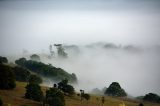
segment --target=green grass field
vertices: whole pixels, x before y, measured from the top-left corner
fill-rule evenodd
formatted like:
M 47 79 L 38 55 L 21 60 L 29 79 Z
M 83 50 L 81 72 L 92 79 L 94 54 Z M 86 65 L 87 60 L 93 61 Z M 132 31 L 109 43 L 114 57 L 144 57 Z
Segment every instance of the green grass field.
M 25 91 L 25 87 L 27 83 L 21 82 L 17 82 L 17 85 L 15 89 L 11 90 L 0 90 L 0 96 L 3 101 L 4 105 L 5 106 L 20 106 L 24 105 L 31 106 L 40 106 L 43 104 L 41 103 L 30 100 L 24 98 Z M 72 97 L 65 97 L 66 105 L 67 106 L 102 106 L 101 99 L 101 97 L 99 96 L 92 95 L 90 100 L 88 101 L 85 100 L 81 102 L 80 97 L 76 96 Z M 130 100 L 123 98 L 124 99 L 120 98 L 106 97 L 108 96 L 105 97 L 105 102 L 103 106 L 121 106 L 120 104 L 124 102 L 125 106 L 138 106 L 139 102 L 138 101 Z M 160 104 L 148 103 L 144 103 L 144 106 L 160 106 Z M 44 92 L 49 88 L 41 86 L 43 87 L 42 88 L 43 92 Z

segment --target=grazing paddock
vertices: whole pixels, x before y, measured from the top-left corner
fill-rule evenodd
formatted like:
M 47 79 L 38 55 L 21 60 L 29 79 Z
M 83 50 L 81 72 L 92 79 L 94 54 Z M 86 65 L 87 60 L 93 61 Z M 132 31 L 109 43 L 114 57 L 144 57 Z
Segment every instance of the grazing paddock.
M 65 97 L 66 106 L 138 106 L 139 102 L 138 101 L 130 100 L 131 99 L 118 98 L 105 96 L 105 101 L 103 105 L 101 101 L 101 96 L 91 95 L 91 97 L 89 101 L 85 100 L 81 101 L 80 97 L 79 96 L 69 97 Z M 16 82 L 17 84 L 16 88 L 12 90 L 0 90 L 0 96 L 3 101 L 4 105 L 5 106 L 20 106 L 24 105 L 29 106 L 42 106 L 42 103 L 37 102 L 27 99 L 24 98 L 25 91 L 25 87 L 27 83 L 21 82 Z M 148 103 L 144 103 L 144 106 L 160 106 L 160 104 L 149 103 L 148 101 Z M 46 89 L 48 89 L 48 87 L 46 87 L 42 86 L 42 89 L 45 94 Z

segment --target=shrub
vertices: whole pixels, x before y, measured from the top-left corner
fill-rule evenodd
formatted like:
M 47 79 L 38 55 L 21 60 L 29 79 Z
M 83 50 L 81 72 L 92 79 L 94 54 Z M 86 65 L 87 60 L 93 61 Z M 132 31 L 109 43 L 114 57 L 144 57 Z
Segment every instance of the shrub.
M 58 89 L 56 88 L 50 88 L 50 89 L 46 91 L 46 101 L 48 105 L 49 103 L 49 106 L 65 106 L 65 101 L 63 93 Z

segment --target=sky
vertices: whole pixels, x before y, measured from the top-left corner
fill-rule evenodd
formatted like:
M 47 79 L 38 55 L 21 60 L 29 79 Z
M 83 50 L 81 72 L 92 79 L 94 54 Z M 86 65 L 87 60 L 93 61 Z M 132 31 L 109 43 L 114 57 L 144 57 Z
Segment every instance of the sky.
M 44 0 L 46 1 L 40 0 L 0 0 L 0 42 L 1 54 L 5 54 L 9 52 L 19 52 L 23 49 L 25 49 L 33 51 L 37 51 L 41 49 L 48 49 L 48 45 L 54 43 L 79 44 L 88 44 L 91 42 L 98 42 L 102 41 L 107 42 L 111 42 L 117 44 L 127 44 L 144 45 L 146 46 L 159 44 L 160 40 L 159 36 L 160 32 L 160 0 Z
M 45 62 L 51 62 L 52 64 L 63 68 L 71 73 L 73 72 L 79 77 L 80 85 L 84 90 L 87 86 L 90 90 L 96 87 L 102 88 L 109 85 L 112 81 L 119 81 L 123 88 L 130 94 L 136 96 L 143 95 L 149 92 L 154 92 L 160 94 L 159 89 L 159 80 L 160 71 L 159 62 L 160 64 L 159 52 L 156 47 L 159 47 L 160 43 L 160 0 L 44 0 L 0 0 L 0 55 L 10 55 L 14 54 L 21 56 L 22 51 L 26 50 L 30 53 L 41 53 L 42 51 L 49 54 L 49 45 L 57 43 L 82 45 L 81 46 L 97 42 L 106 42 L 118 45 L 132 45 L 138 47 L 143 47 L 142 52 L 138 53 L 130 52 L 126 51 L 122 48 L 114 50 L 107 49 L 87 49 L 82 46 L 82 54 L 79 56 L 75 55 L 71 58 L 67 59 L 66 61 L 54 60 L 53 61 L 42 59 Z M 87 77 L 92 74 L 90 78 Z M 97 75 L 102 77 L 97 77 Z

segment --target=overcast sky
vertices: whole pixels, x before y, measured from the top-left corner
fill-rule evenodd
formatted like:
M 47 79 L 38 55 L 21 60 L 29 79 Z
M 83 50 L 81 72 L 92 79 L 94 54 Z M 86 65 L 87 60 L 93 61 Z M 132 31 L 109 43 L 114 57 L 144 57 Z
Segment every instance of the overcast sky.
M 25 49 L 33 51 L 37 51 L 43 49 L 48 49 L 48 45 L 52 43 L 82 44 L 87 44 L 93 42 L 97 42 L 101 41 L 110 42 L 117 44 L 126 44 L 147 45 L 145 46 L 160 44 L 160 36 L 159 38 L 160 30 L 160 0 L 44 0 L 0 0 L 0 54 L 4 54 L 8 52 L 22 51 L 22 49 Z

